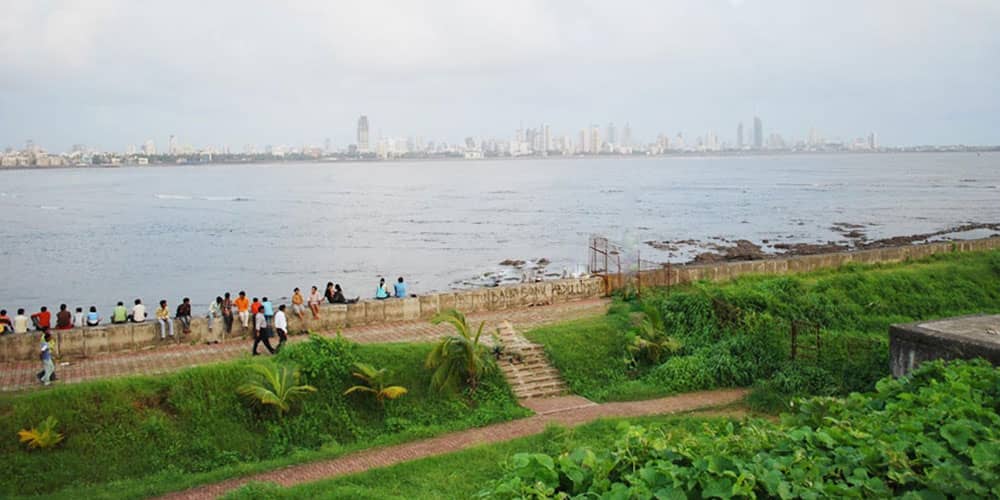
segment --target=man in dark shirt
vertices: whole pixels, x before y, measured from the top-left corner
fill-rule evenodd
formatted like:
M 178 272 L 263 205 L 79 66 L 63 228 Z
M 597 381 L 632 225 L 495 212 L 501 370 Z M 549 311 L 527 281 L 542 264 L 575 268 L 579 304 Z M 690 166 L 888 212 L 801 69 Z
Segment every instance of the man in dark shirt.
M 175 318 L 182 324 L 182 332 L 186 334 L 190 333 L 191 315 L 191 307 L 189 298 L 185 297 L 177 308 Z
M 61 304 L 57 315 L 56 330 L 67 330 L 73 328 L 73 317 L 66 304 Z

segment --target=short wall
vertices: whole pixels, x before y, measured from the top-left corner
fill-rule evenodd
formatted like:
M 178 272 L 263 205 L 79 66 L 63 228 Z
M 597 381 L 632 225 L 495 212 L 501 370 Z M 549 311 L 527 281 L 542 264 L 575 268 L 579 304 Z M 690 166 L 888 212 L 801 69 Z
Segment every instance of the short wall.
M 455 308 L 467 313 L 502 310 L 557 303 L 605 296 L 607 291 L 623 288 L 632 278 L 609 276 L 606 283 L 602 277 L 559 280 L 528 284 L 505 285 L 501 287 L 439 293 L 405 299 L 367 300 L 348 305 L 323 305 L 319 319 L 313 320 L 308 310 L 303 322 L 288 310 L 289 330 L 295 332 L 307 330 L 325 333 L 348 327 L 399 322 L 419 319 L 427 320 L 440 311 Z M 640 286 L 670 286 L 703 280 L 720 281 L 747 275 L 797 273 L 837 267 L 851 262 L 868 264 L 896 262 L 956 251 L 982 251 L 1000 248 L 1000 238 L 914 245 L 881 249 L 806 256 L 797 256 L 756 261 L 730 262 L 700 265 L 682 265 L 642 272 L 639 277 Z M 92 356 L 103 353 L 152 348 L 181 340 L 160 341 L 156 321 L 142 324 L 110 325 L 92 328 L 57 331 L 57 354 L 62 358 L 76 358 Z M 0 338 L 0 362 L 37 359 L 38 334 L 27 335 L 7 335 Z M 183 342 L 206 342 L 216 338 L 208 334 L 206 318 L 198 317 L 192 319 L 192 333 L 184 337 Z M 233 336 L 239 337 L 242 331 L 237 317 L 233 329 Z M 221 327 L 221 319 L 216 326 L 217 333 Z
M 973 315 L 927 322 L 891 325 L 889 330 L 890 344 L 890 365 L 893 376 L 899 377 L 909 373 L 924 362 L 932 360 L 968 359 L 981 358 L 990 361 L 993 365 L 1000 366 L 1000 337 L 985 332 L 1000 329 L 1000 315 Z

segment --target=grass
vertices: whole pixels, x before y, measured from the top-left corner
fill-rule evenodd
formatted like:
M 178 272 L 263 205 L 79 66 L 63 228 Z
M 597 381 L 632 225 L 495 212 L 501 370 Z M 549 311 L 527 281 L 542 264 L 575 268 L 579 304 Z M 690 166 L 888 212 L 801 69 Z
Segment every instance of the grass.
M 761 407 L 779 408 L 792 395 L 818 394 L 823 395 L 870 390 L 876 380 L 888 373 L 888 328 L 890 324 L 967 314 L 1000 312 L 1000 251 L 941 255 L 918 261 L 884 265 L 853 265 L 801 275 L 754 276 L 723 283 L 702 282 L 670 290 L 644 290 L 642 302 L 653 305 L 663 313 L 669 334 L 685 345 L 681 352 L 657 365 L 630 366 L 626 361 L 625 334 L 630 328 L 629 315 L 640 308 L 640 301 L 617 299 L 607 316 L 539 328 L 525 334 L 530 340 L 543 344 L 549 357 L 574 392 L 596 401 L 644 399 L 693 390 L 732 386 L 757 386 L 753 401 Z M 789 363 L 791 321 L 803 321 L 819 325 L 821 331 L 820 356 Z
M 513 394 L 499 373 L 486 379 L 475 395 L 448 396 L 432 392 L 423 362 L 432 344 L 391 344 L 359 345 L 340 340 L 316 339 L 290 347 L 275 359 L 301 367 L 304 381 L 320 389 L 280 420 L 271 410 L 251 408 L 234 390 L 248 377 L 250 359 L 184 370 L 159 377 L 131 377 L 55 387 L 50 390 L 0 398 L 0 426 L 12 439 L 0 441 L 0 497 L 43 495 L 59 498 L 138 498 L 267 469 L 334 456 L 372 446 L 390 444 L 521 417 L 530 413 L 517 405 Z M 355 360 L 393 369 L 395 381 L 411 390 L 405 397 L 382 406 L 363 395 L 342 396 L 342 392 L 356 381 L 349 374 Z M 36 424 L 50 414 L 56 417 L 66 438 L 56 449 L 28 452 L 16 441 L 16 431 Z
M 445 498 L 463 499 L 474 497 L 490 481 L 501 477 L 504 471 L 503 464 L 517 452 L 538 452 L 556 454 L 582 446 L 599 448 L 611 446 L 618 438 L 618 429 L 625 424 L 640 424 L 655 428 L 685 428 L 694 431 L 705 422 L 729 418 L 692 414 L 622 419 L 604 419 L 574 428 L 551 426 L 541 434 L 495 444 L 485 445 L 453 453 L 411 461 L 347 476 L 286 488 L 267 483 L 252 483 L 225 496 L 228 500 L 247 500 L 279 498 L 350 499 L 396 499 L 433 500 Z M 721 410 L 738 415 L 742 414 L 742 408 L 727 407 Z

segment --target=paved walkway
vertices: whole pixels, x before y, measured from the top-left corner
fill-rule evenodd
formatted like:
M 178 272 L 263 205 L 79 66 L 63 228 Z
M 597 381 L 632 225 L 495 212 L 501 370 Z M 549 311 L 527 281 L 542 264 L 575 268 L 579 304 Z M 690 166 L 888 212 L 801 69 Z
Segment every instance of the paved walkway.
M 67 366 L 57 365 L 56 371 L 61 384 L 129 375 L 149 375 L 174 371 L 188 367 L 235 359 L 250 354 L 251 340 L 231 340 L 217 345 L 169 345 L 149 350 L 115 353 L 73 361 Z M 468 314 L 469 323 L 487 321 L 486 331 L 493 331 L 505 321 L 509 321 L 522 331 L 539 326 L 606 312 L 609 302 L 605 299 L 592 299 L 551 305 Z M 426 321 L 410 321 L 346 328 L 342 333 L 345 338 L 362 343 L 429 341 L 454 332 L 450 325 L 433 325 Z M 0 364 L 0 392 L 42 388 L 34 377 L 41 365 L 36 360 Z M 297 336 L 289 339 L 290 343 L 304 341 L 307 336 Z M 325 332 L 328 337 L 337 332 Z
M 739 389 L 698 392 L 652 400 L 595 404 L 577 396 L 546 399 L 544 412 L 528 418 L 453 433 L 394 446 L 371 449 L 328 460 L 298 465 L 216 483 L 166 495 L 163 499 L 204 499 L 215 498 L 252 481 L 272 482 L 286 487 L 364 471 L 422 458 L 449 453 L 484 444 L 500 442 L 541 433 L 550 424 L 574 426 L 609 417 L 634 417 L 648 415 L 676 413 L 732 403 L 742 399 L 747 391 Z

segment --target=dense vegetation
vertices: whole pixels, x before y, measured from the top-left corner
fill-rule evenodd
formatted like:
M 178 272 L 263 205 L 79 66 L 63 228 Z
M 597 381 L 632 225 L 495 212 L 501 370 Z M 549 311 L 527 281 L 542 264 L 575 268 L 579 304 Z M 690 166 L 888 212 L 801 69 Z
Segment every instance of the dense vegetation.
M 764 421 L 707 423 L 696 434 L 681 429 L 664 432 L 638 427 L 626 428 L 619 442 L 609 449 L 582 448 L 555 456 L 543 453 L 516 454 L 510 462 L 510 471 L 481 494 L 482 498 L 689 498 L 776 497 L 787 498 L 908 496 L 912 498 L 1000 498 L 1000 370 L 980 362 L 928 363 L 907 379 L 882 379 L 873 395 L 853 394 L 846 399 L 818 398 L 803 401 L 777 425 Z
M 432 344 L 397 344 L 357 345 L 344 340 L 314 337 L 310 341 L 286 347 L 273 361 L 246 360 L 196 368 L 157 377 L 133 377 L 57 387 L 50 390 L 0 398 L 0 427 L 10 439 L 0 440 L 0 497 L 57 492 L 65 498 L 137 497 L 253 470 L 278 466 L 295 461 L 331 456 L 355 449 L 525 416 L 499 373 L 486 374 L 475 391 L 451 395 L 429 390 L 431 373 L 423 366 Z M 253 364 L 270 362 L 299 367 L 303 384 L 314 385 L 318 392 L 303 395 L 283 415 L 270 406 L 253 406 L 236 389 L 253 377 Z M 386 381 L 409 389 L 405 396 L 381 404 L 376 398 L 343 392 L 357 383 L 355 362 L 388 368 L 394 373 Z M 17 439 L 18 430 L 34 428 L 49 415 L 55 417 L 65 440 L 53 449 L 28 451 Z
M 893 265 L 853 266 L 801 275 L 750 277 L 726 283 L 699 283 L 670 291 L 644 290 L 641 298 L 618 299 L 607 316 L 540 328 L 527 334 L 530 339 L 545 345 L 548 355 L 575 392 L 598 401 L 647 398 L 670 393 L 729 386 L 757 386 L 750 401 L 759 408 L 780 409 L 792 395 L 831 395 L 871 389 L 877 380 L 888 373 L 888 325 L 895 323 L 982 312 L 1000 312 L 1000 252 L 939 255 L 926 260 Z M 679 350 L 661 357 L 657 362 L 636 362 L 629 348 L 641 326 L 636 315 L 654 308 L 663 324 L 663 337 L 679 344 Z M 790 332 L 793 321 L 799 324 L 801 356 L 793 363 L 790 359 Z M 815 350 L 815 326 L 820 332 L 819 350 Z

